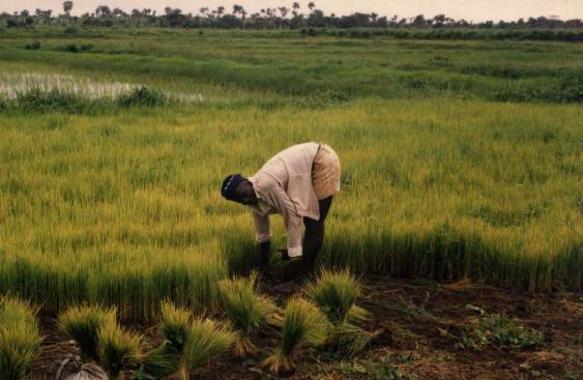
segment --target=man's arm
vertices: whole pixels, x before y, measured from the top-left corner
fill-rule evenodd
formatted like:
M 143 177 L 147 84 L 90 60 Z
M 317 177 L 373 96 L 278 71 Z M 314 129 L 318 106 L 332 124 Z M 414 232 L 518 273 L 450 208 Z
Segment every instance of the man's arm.
M 256 239 L 257 244 L 258 242 L 259 260 L 259 270 L 264 271 L 267 267 L 269 263 L 270 257 L 270 248 L 271 234 L 269 221 L 269 217 L 266 215 L 262 215 L 254 211 L 253 212 L 253 217 L 255 229 Z
M 272 196 L 272 200 L 276 207 L 283 217 L 287 232 L 287 252 L 290 257 L 297 257 L 302 255 L 302 225 L 303 219 L 297 214 L 295 206 L 285 191 L 280 188 L 276 188 L 270 195 Z

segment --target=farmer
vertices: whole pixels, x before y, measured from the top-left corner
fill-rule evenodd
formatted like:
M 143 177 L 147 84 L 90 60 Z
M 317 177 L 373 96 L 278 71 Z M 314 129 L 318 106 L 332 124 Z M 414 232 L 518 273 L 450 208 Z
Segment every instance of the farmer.
M 228 175 L 221 186 L 221 193 L 224 198 L 251 207 L 260 257 L 259 270 L 264 272 L 269 264 L 271 233 L 268 215 L 277 213 L 282 215 L 287 231 L 287 249 L 281 250 L 283 260 L 299 257 L 299 271 L 296 281 L 300 281 L 313 271 L 316 258 L 322 246 L 324 235 L 324 224 L 334 196 L 340 189 L 340 161 L 334 150 L 328 145 L 309 142 L 287 148 L 274 156 L 252 177 L 246 178 L 239 174 Z M 306 228 L 302 241 L 302 222 Z M 287 286 L 294 286 L 291 282 Z

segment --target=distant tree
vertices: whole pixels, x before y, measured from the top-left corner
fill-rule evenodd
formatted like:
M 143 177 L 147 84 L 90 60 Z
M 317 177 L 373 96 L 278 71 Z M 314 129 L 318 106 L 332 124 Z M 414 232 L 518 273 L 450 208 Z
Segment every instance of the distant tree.
M 218 7 L 217 8 L 217 15 L 220 17 L 224 14 L 225 8 L 224 6 L 220 6 Z
M 314 2 L 309 2 L 308 4 L 308 8 L 309 8 L 311 12 L 316 6 Z
M 299 2 L 294 2 L 292 6 L 293 12 L 292 10 L 292 14 L 295 16 L 293 17 L 297 16 L 300 8 L 300 6 Z
M 95 15 L 98 17 L 107 17 L 111 16 L 111 10 L 108 6 L 104 5 L 101 5 L 97 7 L 95 11 Z
M 63 10 L 68 17 L 70 17 L 70 12 L 72 11 L 73 7 L 74 6 L 73 1 L 69 0 L 63 2 Z
M 241 13 L 242 13 L 243 9 L 244 8 L 240 5 L 235 4 L 234 6 L 233 4 L 233 9 L 232 13 L 233 15 L 237 15 Z
M 411 24 L 416 27 L 426 27 L 427 23 L 427 22 L 425 18 L 422 14 L 418 15 L 413 19 L 413 20 Z
M 286 18 L 289 10 L 287 7 L 283 6 L 282 7 L 278 7 L 280 14 L 282 18 Z

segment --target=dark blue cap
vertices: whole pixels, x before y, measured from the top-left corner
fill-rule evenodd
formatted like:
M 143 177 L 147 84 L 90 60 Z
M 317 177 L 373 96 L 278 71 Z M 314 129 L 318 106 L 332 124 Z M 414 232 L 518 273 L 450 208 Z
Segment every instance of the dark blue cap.
M 233 174 L 226 177 L 223 182 L 221 188 L 221 195 L 225 198 L 232 201 L 237 199 L 237 193 L 236 191 L 238 187 L 246 178 L 239 174 Z

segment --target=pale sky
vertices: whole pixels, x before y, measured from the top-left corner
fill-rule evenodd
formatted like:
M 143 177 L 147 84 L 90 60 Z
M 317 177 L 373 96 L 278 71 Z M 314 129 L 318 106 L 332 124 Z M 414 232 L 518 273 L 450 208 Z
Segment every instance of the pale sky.
M 515 20 L 521 17 L 557 16 L 563 19 L 578 18 L 583 19 L 583 0 L 314 0 L 317 7 L 326 13 L 347 14 L 357 11 L 364 12 L 373 12 L 390 17 L 395 14 L 401 17 L 412 17 L 418 14 L 433 16 L 442 12 L 453 18 L 479 21 L 490 20 L 497 21 L 501 19 L 508 20 Z M 220 5 L 225 6 L 227 11 L 231 12 L 233 4 L 241 4 L 250 14 L 264 7 L 276 7 L 286 5 L 290 8 L 293 1 L 271 0 L 130 0 L 74 0 L 74 14 L 80 14 L 86 12 L 91 12 L 99 5 L 107 5 L 112 8 L 119 7 L 128 12 L 135 8 L 150 8 L 161 12 L 167 6 L 180 8 L 185 13 L 197 13 L 199 8 L 205 7 L 215 8 Z M 37 8 L 62 11 L 62 0 L 0 0 L 0 11 L 11 12 L 24 9 L 33 11 Z M 303 11 L 307 11 L 307 1 L 300 1 Z

